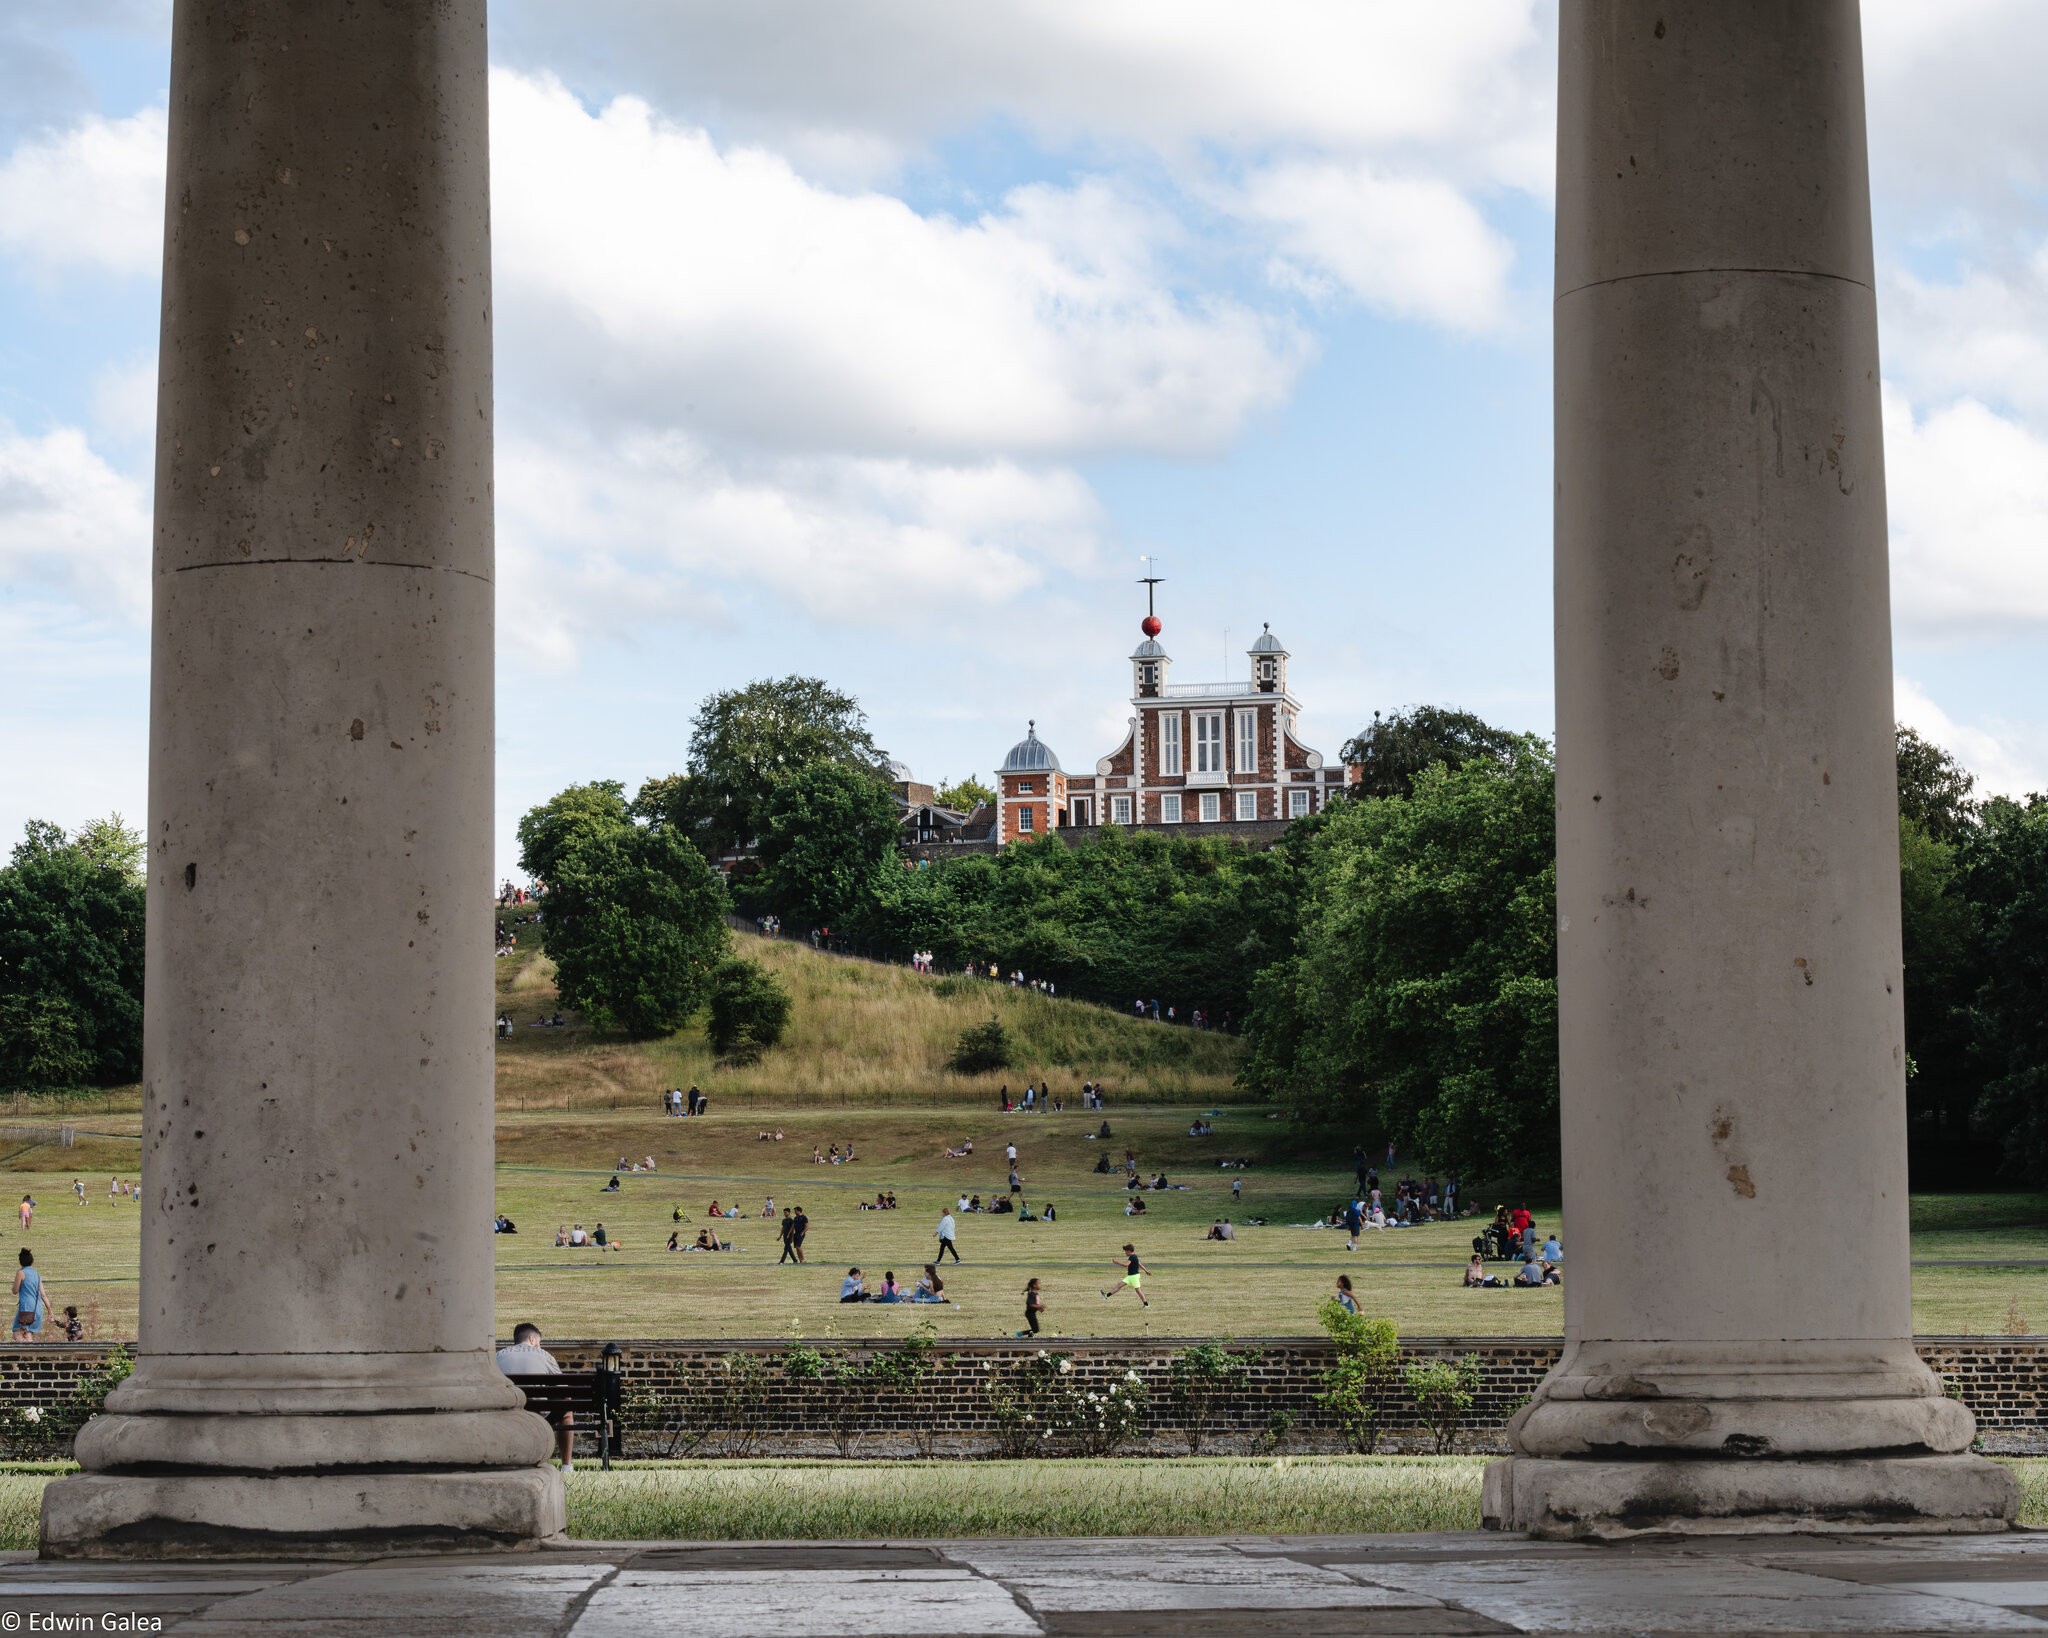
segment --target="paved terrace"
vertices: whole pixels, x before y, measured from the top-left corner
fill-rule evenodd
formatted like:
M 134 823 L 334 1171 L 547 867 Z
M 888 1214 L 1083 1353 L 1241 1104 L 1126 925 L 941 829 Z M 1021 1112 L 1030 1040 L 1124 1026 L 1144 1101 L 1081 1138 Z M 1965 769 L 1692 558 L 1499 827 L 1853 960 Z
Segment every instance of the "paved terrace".
M 0 1631 L 161 1631 L 238 1638 L 404 1635 L 408 1638 L 698 1638 L 833 1638 L 837 1635 L 1172 1635 L 1176 1638 L 1344 1638 L 1374 1634 L 1609 1633 L 2048 1633 L 2048 1532 L 1994 1537 L 1751 1538 L 1602 1546 L 1547 1544 L 1489 1534 L 868 1543 L 586 1544 L 535 1553 L 286 1564 L 42 1564 L 25 1554 L 0 1555 Z

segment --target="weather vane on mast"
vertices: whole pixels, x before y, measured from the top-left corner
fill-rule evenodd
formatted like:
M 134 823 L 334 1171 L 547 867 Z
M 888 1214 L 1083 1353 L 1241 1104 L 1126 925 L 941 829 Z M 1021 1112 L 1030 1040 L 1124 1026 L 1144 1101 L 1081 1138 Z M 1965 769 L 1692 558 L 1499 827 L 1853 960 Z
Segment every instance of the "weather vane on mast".
M 1157 638 L 1164 624 L 1158 619 L 1154 605 L 1155 587 L 1165 578 L 1149 572 L 1138 581 L 1147 586 L 1148 606 L 1147 616 L 1141 621 L 1141 630 L 1148 639 Z M 1143 554 L 1140 560 L 1149 570 L 1156 567 L 1156 559 L 1149 554 Z

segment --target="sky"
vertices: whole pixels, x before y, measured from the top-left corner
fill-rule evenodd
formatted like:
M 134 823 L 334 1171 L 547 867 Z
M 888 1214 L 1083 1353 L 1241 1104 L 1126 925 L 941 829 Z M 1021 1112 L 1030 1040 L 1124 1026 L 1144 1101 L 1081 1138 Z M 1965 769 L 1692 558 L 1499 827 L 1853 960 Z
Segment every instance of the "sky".
M 568 783 L 681 769 L 693 710 L 708 692 L 791 671 L 822 676 L 860 698 L 879 743 L 928 781 L 990 772 L 1031 719 L 1069 768 L 1087 769 L 1122 738 L 1148 557 L 1178 681 L 1239 678 L 1263 622 L 1287 642 L 1305 739 L 1331 754 L 1374 713 L 1429 701 L 1550 735 L 1550 361 L 1555 5 L 1525 0 L 1420 6 L 1396 0 L 873 1 L 831 8 L 789 0 L 499 0 L 491 7 L 499 630 L 496 872 L 513 872 L 518 814 Z M 169 0 L 0 0 L 0 698 L 0 847 L 37 816 L 71 827 L 112 810 L 144 818 L 149 544 Z M 2048 789 L 2048 11 L 2035 0 L 1864 0 L 1885 402 L 1898 716 L 1954 750 L 1991 791 Z

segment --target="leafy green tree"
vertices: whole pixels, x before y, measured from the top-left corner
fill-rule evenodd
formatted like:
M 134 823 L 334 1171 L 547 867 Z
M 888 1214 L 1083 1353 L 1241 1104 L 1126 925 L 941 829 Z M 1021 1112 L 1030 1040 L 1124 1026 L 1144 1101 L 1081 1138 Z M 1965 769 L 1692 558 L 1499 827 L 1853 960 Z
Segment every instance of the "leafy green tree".
M 140 1076 L 145 902 L 139 847 L 117 817 L 82 831 L 84 846 L 47 821 L 32 821 L 0 876 L 0 1082 L 20 1087 L 132 1081 Z
M 563 858 L 583 839 L 625 830 L 631 823 L 621 781 L 603 780 L 567 788 L 522 816 L 516 828 L 522 870 L 533 880 L 553 889 Z
M 1965 849 L 1965 888 L 1981 919 L 1980 952 L 1983 976 L 1971 1017 L 1989 1075 L 1975 1112 L 1978 1131 L 2001 1145 L 2008 1174 L 2037 1184 L 2048 1183 L 2048 796 L 2035 794 L 2023 803 L 1997 797 L 1983 805 L 1980 827 Z
M 1391 1321 L 1348 1311 L 1333 1297 L 1319 1304 L 1317 1317 L 1335 1344 L 1336 1360 L 1325 1374 L 1315 1401 L 1331 1416 L 1354 1453 L 1371 1454 L 1376 1447 L 1384 1416 L 1395 1384 L 1399 1357 L 1399 1337 Z
M 1902 812 L 1899 819 L 1905 1034 L 1909 1063 L 1907 1094 L 1915 1175 L 1924 1175 L 1928 1163 L 1945 1169 L 1967 1159 L 1972 1117 L 1984 1083 L 1984 1064 L 1976 1049 L 1972 1008 L 1983 978 L 1981 915 L 1964 890 L 1959 848 L 1929 834 L 1916 819 Z
M 652 829 L 622 823 L 611 828 L 597 823 L 581 829 L 555 860 L 542 925 L 543 948 L 557 967 L 557 989 L 563 1003 L 601 1029 L 618 1028 L 636 1039 L 667 1035 L 687 1023 L 710 1000 L 714 973 L 729 951 L 725 889 L 701 854 L 667 827 Z
M 1360 767 L 1360 778 L 1349 794 L 1360 797 L 1408 796 L 1418 775 L 1436 762 L 1454 770 L 1476 760 L 1508 765 L 1517 757 L 1521 744 L 1519 736 L 1489 724 L 1473 714 L 1451 708 L 1424 705 L 1383 718 L 1377 711 L 1371 724 L 1343 745 L 1342 760 Z
M 1476 1399 L 1483 1380 L 1479 1355 L 1469 1353 L 1454 1360 L 1438 1359 L 1410 1363 L 1402 1377 L 1425 1426 L 1430 1430 L 1436 1455 L 1453 1454 L 1462 1427 Z
M 871 910 L 878 896 L 878 878 L 894 859 L 900 816 L 893 795 L 869 769 L 820 760 L 778 785 L 766 801 L 757 851 L 761 871 L 747 883 L 747 897 L 802 925 L 836 927 Z
M 670 826 L 687 839 L 696 840 L 710 815 L 705 790 L 699 781 L 685 773 L 644 780 L 629 806 L 630 816 L 637 821 L 652 826 Z
M 695 715 L 688 755 L 694 810 L 703 816 L 702 838 L 711 853 L 743 847 L 761 837 L 770 798 L 780 786 L 816 763 L 831 763 L 880 774 L 888 759 L 874 741 L 857 701 L 816 678 L 792 676 L 760 681 L 710 696 Z
M 1303 1118 L 1365 1134 L 1369 1147 L 1389 1138 L 1428 1163 L 1532 1184 L 1553 1180 L 1559 1168 L 1553 770 L 1546 746 L 1524 739 L 1510 762 L 1474 760 L 1455 770 L 1436 764 L 1417 775 L 1410 798 L 1372 798 L 1336 809 L 1310 842 L 1296 949 L 1258 975 L 1247 1029 L 1252 1049 L 1241 1079 L 1249 1089 L 1287 1104 Z
M 781 1040 L 792 1008 L 791 996 L 775 976 L 755 962 L 736 958 L 722 962 L 713 975 L 707 1029 L 710 1044 L 720 1057 L 737 1062 L 753 1062 Z
M 1976 780 L 1947 750 L 1922 738 L 1911 728 L 1899 723 L 1895 728 L 1899 814 L 1914 821 L 1930 838 L 1952 845 L 1962 839 L 1975 821 L 1976 805 L 1970 796 Z
M 939 806 L 969 814 L 980 804 L 993 804 L 996 799 L 996 791 L 972 776 L 943 783 L 936 788 L 935 799 Z

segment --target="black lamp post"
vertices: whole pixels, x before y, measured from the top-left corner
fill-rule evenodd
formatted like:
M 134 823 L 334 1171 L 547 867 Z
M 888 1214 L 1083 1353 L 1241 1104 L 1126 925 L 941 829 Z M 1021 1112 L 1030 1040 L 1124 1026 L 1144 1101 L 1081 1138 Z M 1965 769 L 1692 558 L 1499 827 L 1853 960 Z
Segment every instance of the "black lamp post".
M 622 1350 L 615 1341 L 608 1341 L 602 1349 L 598 1366 L 598 1381 L 600 1404 L 600 1450 L 601 1470 L 609 1471 L 613 1454 L 624 1456 L 622 1410 L 623 1405 L 621 1360 Z

